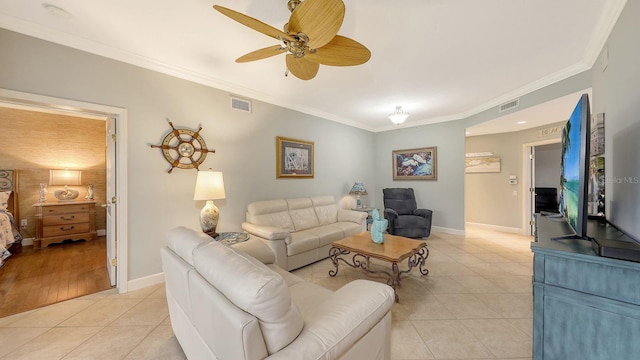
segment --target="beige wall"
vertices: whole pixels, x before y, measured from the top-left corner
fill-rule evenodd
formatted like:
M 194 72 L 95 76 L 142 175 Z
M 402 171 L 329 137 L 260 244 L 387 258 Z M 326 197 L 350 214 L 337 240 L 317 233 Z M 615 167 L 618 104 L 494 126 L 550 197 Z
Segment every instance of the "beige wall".
M 465 222 L 485 224 L 515 229 L 523 228 L 522 219 L 524 196 L 529 196 L 522 191 L 523 155 L 523 144 L 558 139 L 560 135 L 541 136 L 537 130 L 564 125 L 564 121 L 518 132 L 466 137 L 465 153 L 490 152 L 501 158 L 501 173 L 479 173 L 465 174 Z M 509 178 L 512 174 L 518 177 L 518 185 L 509 185 Z M 567 118 L 570 114 L 572 109 L 567 109 Z
M 105 152 L 105 121 L 0 107 L 0 169 L 19 169 L 19 193 L 20 219 L 27 219 L 29 225 L 21 231 L 24 238 L 31 238 L 35 236 L 35 211 L 32 205 L 39 201 L 39 183 L 48 183 L 50 169 L 58 169 L 65 168 L 82 170 L 82 186 L 69 186 L 80 192 L 79 199 L 83 199 L 87 192 L 87 184 L 94 184 L 94 198 L 98 204 L 104 203 L 106 191 Z M 104 208 L 96 206 L 96 229 L 106 229 L 106 221 Z M 47 202 L 57 201 L 53 195 L 54 191 L 62 188 L 62 186 L 48 186 Z

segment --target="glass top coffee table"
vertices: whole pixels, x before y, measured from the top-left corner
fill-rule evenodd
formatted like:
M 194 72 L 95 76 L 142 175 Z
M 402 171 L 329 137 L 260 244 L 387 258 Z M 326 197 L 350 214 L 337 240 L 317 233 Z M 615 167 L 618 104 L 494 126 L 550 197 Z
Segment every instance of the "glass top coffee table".
M 219 235 L 213 239 L 217 241 L 223 243 L 227 245 L 231 245 L 249 240 L 249 234 L 245 232 L 224 232 L 217 234 Z
M 387 284 L 393 287 L 395 294 L 395 302 L 399 301 L 396 289 L 400 284 L 402 274 L 409 273 L 416 265 L 422 275 L 427 275 L 430 271 L 424 267 L 429 251 L 425 242 L 384 233 L 385 241 L 381 244 L 374 243 L 368 231 L 333 242 L 329 253 L 329 257 L 336 268 L 329 271 L 331 277 L 337 276 L 339 261 L 353 268 L 359 268 L 370 274 L 380 274 L 387 277 Z M 371 269 L 371 258 L 391 262 L 391 272 L 383 270 L 377 270 Z M 397 263 L 407 259 L 408 269 L 401 272 Z M 343 257 L 353 254 L 350 262 Z

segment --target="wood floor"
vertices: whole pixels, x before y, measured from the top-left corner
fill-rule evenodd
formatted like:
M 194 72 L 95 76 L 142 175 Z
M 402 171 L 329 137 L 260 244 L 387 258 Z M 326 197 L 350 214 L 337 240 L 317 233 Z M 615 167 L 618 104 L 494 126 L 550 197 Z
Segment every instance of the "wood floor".
M 13 255 L 7 259 L 4 267 L 0 269 L 0 317 L 22 312 L 76 297 L 101 291 L 111 288 L 106 265 L 106 237 L 99 237 L 94 241 L 80 241 L 57 244 L 53 244 L 39 250 L 35 250 L 30 246 L 24 246 L 21 252 Z

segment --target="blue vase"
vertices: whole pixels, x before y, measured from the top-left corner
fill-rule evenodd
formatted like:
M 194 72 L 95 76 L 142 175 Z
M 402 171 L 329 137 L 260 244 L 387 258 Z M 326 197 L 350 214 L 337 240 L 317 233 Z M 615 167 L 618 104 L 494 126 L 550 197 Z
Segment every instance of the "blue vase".
M 374 209 L 372 212 L 372 216 L 373 220 L 370 231 L 371 235 L 372 241 L 378 244 L 384 243 L 384 232 L 386 231 L 388 224 L 388 220 L 380 218 L 378 210 Z

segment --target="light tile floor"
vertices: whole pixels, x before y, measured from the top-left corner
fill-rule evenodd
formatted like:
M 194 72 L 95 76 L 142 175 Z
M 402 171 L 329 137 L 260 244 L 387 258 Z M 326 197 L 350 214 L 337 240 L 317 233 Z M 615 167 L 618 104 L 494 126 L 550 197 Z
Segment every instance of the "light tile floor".
M 426 241 L 430 250 L 427 266 L 430 272 L 428 276 L 420 276 L 417 271 L 404 278 L 398 292 L 401 301 L 393 305 L 392 350 L 392 360 L 415 359 L 531 359 L 532 337 L 532 254 L 529 247 L 532 237 L 468 227 L 465 237 L 433 232 Z M 186 359 L 172 331 L 165 299 L 164 285 L 161 284 L 125 294 L 118 294 L 114 289 L 0 319 L 0 359 Z M 297 275 L 331 289 L 336 289 L 354 279 L 368 277 L 360 272 L 341 266 L 335 278 L 329 277 L 328 271 L 334 267 L 328 259 L 294 271 Z

